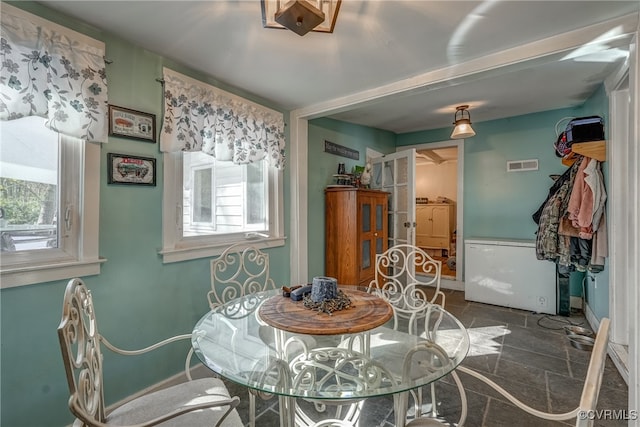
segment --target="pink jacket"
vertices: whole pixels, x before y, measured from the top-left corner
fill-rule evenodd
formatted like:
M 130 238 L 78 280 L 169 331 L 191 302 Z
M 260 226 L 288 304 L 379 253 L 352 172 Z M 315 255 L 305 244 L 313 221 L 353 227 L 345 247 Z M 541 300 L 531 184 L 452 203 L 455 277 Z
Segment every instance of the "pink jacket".
M 584 157 L 576 174 L 574 184 L 569 201 L 567 210 L 569 218 L 575 227 L 580 229 L 579 237 L 586 239 L 592 239 L 592 228 L 593 210 L 594 196 L 592 190 L 585 182 L 585 176 L 584 171 L 591 159 L 587 157 Z

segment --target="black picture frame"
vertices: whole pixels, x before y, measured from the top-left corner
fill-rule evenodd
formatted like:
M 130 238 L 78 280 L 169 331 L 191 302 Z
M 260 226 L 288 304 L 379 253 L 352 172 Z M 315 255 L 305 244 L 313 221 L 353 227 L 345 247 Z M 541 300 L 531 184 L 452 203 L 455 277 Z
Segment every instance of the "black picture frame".
M 156 159 L 152 157 L 144 157 L 126 154 L 108 153 L 107 160 L 107 176 L 108 184 L 131 185 L 152 186 L 156 186 Z
M 109 104 L 109 135 L 139 140 L 151 143 L 156 143 L 156 119 L 154 114 L 142 112 Z

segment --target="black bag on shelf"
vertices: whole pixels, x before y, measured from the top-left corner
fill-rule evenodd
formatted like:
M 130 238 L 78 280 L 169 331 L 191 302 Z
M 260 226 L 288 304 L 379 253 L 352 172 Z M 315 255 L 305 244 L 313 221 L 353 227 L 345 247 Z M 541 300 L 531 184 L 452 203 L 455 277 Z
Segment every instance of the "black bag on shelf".
M 589 116 L 587 117 L 583 117 L 572 119 L 568 124 L 565 131 L 567 144 L 569 146 L 574 143 L 593 141 L 604 140 L 604 122 L 601 116 Z

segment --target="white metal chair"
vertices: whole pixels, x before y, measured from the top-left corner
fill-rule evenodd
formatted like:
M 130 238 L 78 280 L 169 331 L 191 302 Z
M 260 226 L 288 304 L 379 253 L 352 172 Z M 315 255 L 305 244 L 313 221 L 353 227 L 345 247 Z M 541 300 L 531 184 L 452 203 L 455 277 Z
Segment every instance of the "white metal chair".
M 373 388 L 393 385 L 396 380 L 383 364 L 377 363 L 361 352 L 349 348 L 329 347 L 320 347 L 301 354 L 290 361 L 290 365 L 292 373 L 292 382 L 299 388 L 307 386 L 310 390 L 316 388 L 326 388 L 328 383 L 339 390 L 365 390 Z M 353 427 L 361 424 L 360 419 L 365 398 L 354 398 L 352 399 L 303 399 L 308 407 L 313 404 L 316 414 L 309 412 L 311 408 L 304 408 L 299 405 L 295 408 L 296 422 L 296 427 Z
M 442 267 L 441 261 L 433 259 L 427 252 L 420 248 L 409 244 L 399 244 L 376 256 L 375 276 L 369 286 L 369 291 L 385 298 L 394 308 L 393 329 L 405 329 L 409 334 L 418 334 L 426 332 L 417 330 L 418 320 L 423 319 L 430 305 L 437 304 L 444 307 L 445 303 L 445 294 L 440 290 Z M 411 392 L 415 403 L 415 416 L 420 418 L 422 411 L 422 389 L 418 389 Z M 432 404 L 431 411 L 434 416 L 436 410 L 435 385 L 431 385 Z
M 255 246 L 244 243 L 239 243 L 229 246 L 218 258 L 211 260 L 211 289 L 207 295 L 209 304 L 212 309 L 239 297 L 277 288 L 275 282 L 270 276 L 269 255 Z M 311 337 L 285 334 L 286 348 L 292 352 L 305 351 L 310 346 L 315 346 L 315 340 Z M 250 425 L 255 427 L 255 396 L 259 395 L 263 399 L 270 399 L 272 395 L 249 390 L 249 397 Z M 260 339 L 275 350 L 275 338 L 272 327 L 264 326 L 259 329 Z M 246 303 L 251 304 L 260 302 L 248 299 Z M 243 311 L 252 312 L 244 309 L 258 308 L 257 307 L 243 307 Z
M 242 243 L 238 243 L 228 247 L 218 258 L 211 260 L 210 267 L 211 290 L 207 294 L 207 300 L 211 309 L 218 307 L 236 298 L 266 290 L 275 289 L 275 284 L 269 273 L 269 255 L 253 246 Z M 185 368 L 187 376 L 191 380 L 190 367 L 193 352 L 192 348 L 186 357 Z M 259 303 L 249 299 L 248 303 Z M 242 307 L 243 311 L 252 307 Z M 228 315 L 233 316 L 233 312 Z
M 212 260 L 210 269 L 211 277 L 211 289 L 207 295 L 208 301 L 211 309 L 220 306 L 233 299 L 250 294 L 272 289 L 276 289 L 275 283 L 270 276 L 269 255 L 255 246 L 240 243 L 229 246 L 218 258 Z M 272 395 L 249 390 L 249 400 L 250 426 L 255 426 L 255 417 L 256 407 L 255 396 L 257 395 L 266 400 L 272 397 Z M 260 337 L 264 340 L 269 340 L 269 337 Z
M 608 318 L 603 318 L 598 329 L 578 407 L 568 412 L 562 413 L 550 413 L 538 410 L 529 406 L 516 398 L 499 385 L 485 376 L 469 368 L 462 366 L 458 366 L 457 371 L 470 375 L 480 380 L 495 390 L 516 406 L 526 412 L 542 419 L 557 421 L 576 419 L 576 427 L 588 427 L 593 426 L 593 419 L 592 415 L 596 408 L 604 370 L 608 345 L 610 321 Z M 433 419 L 424 417 L 410 421 L 405 427 L 438 426 L 442 424 L 435 424 Z M 466 408 L 463 404 L 463 411 L 466 416 Z M 464 420 L 458 426 L 463 426 Z
M 137 427 L 158 425 L 169 426 L 214 426 L 242 427 L 242 422 L 235 408 L 239 402 L 239 397 L 231 397 L 221 379 L 207 378 L 186 382 L 140 396 L 106 413 L 103 393 L 104 389 L 102 344 L 113 352 L 128 356 L 143 354 L 173 342 L 191 338 L 190 334 L 176 336 L 139 350 L 128 351 L 117 348 L 104 338 L 98 331 L 96 318 L 91 293 L 81 279 L 76 278 L 69 281 L 66 287 L 64 297 L 62 319 L 58 329 L 58 334 L 70 392 L 69 407 L 76 418 L 73 426 L 124 426 L 129 425 Z
M 441 261 L 433 259 L 427 252 L 420 248 L 409 244 L 399 244 L 376 256 L 375 276 L 369 287 L 369 291 L 374 291 L 387 299 L 394 308 L 394 329 L 400 327 L 399 322 L 403 319 L 407 321 L 408 332 L 413 333 L 418 318 L 423 317 L 429 304 L 436 304 L 445 307 L 445 294 L 440 290 L 442 267 Z

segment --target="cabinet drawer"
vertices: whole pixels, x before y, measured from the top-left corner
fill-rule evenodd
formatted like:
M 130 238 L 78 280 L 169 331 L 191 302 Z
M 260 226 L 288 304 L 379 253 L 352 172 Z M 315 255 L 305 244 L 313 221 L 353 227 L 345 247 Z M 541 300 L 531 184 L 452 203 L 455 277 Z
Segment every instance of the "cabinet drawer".
M 429 237 L 422 235 L 417 235 L 416 238 L 416 245 L 420 247 L 425 247 L 427 246 L 429 241 Z

